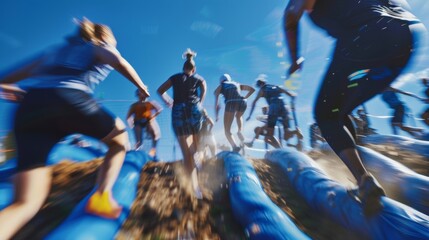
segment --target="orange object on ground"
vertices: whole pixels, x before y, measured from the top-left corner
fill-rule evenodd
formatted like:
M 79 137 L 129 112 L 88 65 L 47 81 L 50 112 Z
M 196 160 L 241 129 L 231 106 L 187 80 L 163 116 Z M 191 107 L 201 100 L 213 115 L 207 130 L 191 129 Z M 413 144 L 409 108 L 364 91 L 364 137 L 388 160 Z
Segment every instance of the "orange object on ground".
M 114 201 L 111 197 L 111 193 L 106 191 L 107 192 L 100 193 L 97 191 L 90 197 L 85 208 L 85 212 L 92 214 L 109 219 L 115 219 L 119 217 L 122 211 L 122 207 L 118 206 L 114 207 L 113 205 L 112 207 L 112 201 Z

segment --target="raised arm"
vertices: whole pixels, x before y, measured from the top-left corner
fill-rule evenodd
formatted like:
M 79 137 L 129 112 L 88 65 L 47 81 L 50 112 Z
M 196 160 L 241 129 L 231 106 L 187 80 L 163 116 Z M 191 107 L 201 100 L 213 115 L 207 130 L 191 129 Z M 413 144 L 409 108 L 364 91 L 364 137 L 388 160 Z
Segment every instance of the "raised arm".
M 163 83 L 157 90 L 158 93 L 163 100 L 167 106 L 171 108 L 174 102 L 172 98 L 166 93 L 168 89 L 172 87 L 172 83 L 170 79 L 169 79 Z
M 297 70 L 301 68 L 303 58 L 300 58 L 298 37 L 299 33 L 299 22 L 301 18 L 304 11 L 307 10 L 311 10 L 315 4 L 316 0 L 290 0 L 284 12 L 283 24 L 287 47 L 290 56 L 291 64 L 288 73 L 289 75 L 294 73 Z
M 22 80 L 32 77 L 43 61 L 43 55 L 39 55 L 36 57 L 31 59 L 17 65 L 1 73 L 0 74 L 0 98 L 10 101 L 15 102 L 21 101 L 24 95 L 25 91 L 20 88 L 14 84 Z
M 220 85 L 215 89 L 214 93 L 215 97 L 215 121 L 218 121 L 219 117 L 218 118 L 219 114 L 220 107 L 219 100 L 219 96 L 221 92 L 221 85 Z
M 280 88 L 282 93 L 286 94 L 287 95 L 293 99 L 297 96 L 297 94 L 293 92 L 291 92 L 281 87 Z
M 256 90 L 252 87 L 248 85 L 240 85 L 240 89 L 243 90 L 248 91 L 246 95 L 245 94 L 244 99 L 246 99 L 250 97 L 255 91 Z
M 148 96 L 150 96 L 146 85 L 144 84 L 135 70 L 128 62 L 126 59 L 124 59 L 116 49 L 109 47 L 97 46 L 95 52 L 97 61 L 111 66 L 125 77 L 132 83 L 141 91 L 145 93 Z
M 247 117 L 246 121 L 250 120 L 252 114 L 256 105 L 256 103 L 259 99 L 259 98 L 263 97 L 263 93 L 262 89 L 260 89 L 257 96 L 256 97 L 252 103 L 250 112 L 248 118 Z
M 36 71 L 35 70 L 40 66 L 44 59 L 44 55 L 40 55 L 36 57 L 26 61 L 25 62 L 18 65 L 1 73 L 0 74 L 0 84 L 14 84 L 22 80 L 32 77 Z

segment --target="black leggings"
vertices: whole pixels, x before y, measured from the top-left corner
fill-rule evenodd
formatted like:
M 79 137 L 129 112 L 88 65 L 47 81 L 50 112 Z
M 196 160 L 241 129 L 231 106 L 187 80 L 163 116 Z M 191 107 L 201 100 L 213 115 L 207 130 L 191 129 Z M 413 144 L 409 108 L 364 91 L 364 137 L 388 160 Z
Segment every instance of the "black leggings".
M 407 22 L 388 18 L 382 18 L 375 20 L 368 24 L 347 33 L 342 37 L 338 39 L 334 54 L 333 59 L 321 85 L 315 105 L 314 114 L 323 136 L 337 154 L 343 150 L 355 147 L 355 143 L 352 135 L 355 131 L 352 123 L 348 116 L 355 108 L 376 95 L 391 84 L 408 63 L 415 40 Z

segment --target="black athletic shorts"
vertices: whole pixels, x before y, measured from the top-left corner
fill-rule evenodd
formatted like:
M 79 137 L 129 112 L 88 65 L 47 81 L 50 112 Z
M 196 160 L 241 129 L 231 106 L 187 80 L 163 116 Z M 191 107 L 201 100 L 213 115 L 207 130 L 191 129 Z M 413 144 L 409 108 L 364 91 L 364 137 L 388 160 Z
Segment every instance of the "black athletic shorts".
M 63 138 L 68 135 L 78 133 L 100 139 L 105 137 L 115 128 L 115 117 L 92 98 L 93 97 L 89 94 L 80 90 L 62 88 L 54 89 L 31 89 L 25 96 L 23 101 L 18 108 L 15 116 L 14 127 L 17 149 L 18 171 L 26 170 L 42 166 L 45 166 L 47 158 L 53 146 Z

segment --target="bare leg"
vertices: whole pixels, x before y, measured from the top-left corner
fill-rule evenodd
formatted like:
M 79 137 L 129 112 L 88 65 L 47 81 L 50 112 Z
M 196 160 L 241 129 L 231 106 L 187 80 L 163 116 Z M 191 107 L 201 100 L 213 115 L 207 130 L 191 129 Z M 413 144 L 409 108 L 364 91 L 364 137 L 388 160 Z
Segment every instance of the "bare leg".
M 368 174 L 367 170 L 365 168 L 362 163 L 361 159 L 356 149 L 354 148 L 349 148 L 342 151 L 338 154 L 341 159 L 345 164 L 348 168 L 357 181 L 357 183 L 359 183 L 361 179 L 361 178 L 364 174 Z
M 198 194 L 197 191 L 200 191 L 197 172 L 197 169 L 195 165 L 194 159 L 194 155 L 196 151 L 196 146 L 197 136 L 195 135 L 182 135 L 184 136 L 180 136 L 176 137 L 178 138 L 179 145 L 182 151 L 183 156 L 184 168 L 186 173 L 190 178 L 195 195 L 196 194 Z M 196 197 L 198 198 L 202 197 L 197 195 Z
M 121 212 L 121 208 L 118 204 L 113 198 L 111 194 L 112 189 L 121 169 L 125 156 L 126 151 L 126 147 L 128 140 L 128 136 L 125 130 L 125 126 L 123 122 L 118 118 L 116 120 L 116 126 L 102 141 L 106 143 L 108 147 L 108 150 L 106 154 L 103 162 L 99 170 L 96 183 L 97 185 L 97 190 L 88 202 L 87 210 L 96 214 L 102 216 L 109 218 L 117 218 Z M 91 199 L 97 195 L 101 196 L 105 194 L 108 194 L 109 201 L 111 209 L 106 210 L 102 210 L 96 209 L 98 204 L 92 204 Z
M 2 240 L 11 239 L 14 234 L 21 228 L 39 211 L 46 199 L 49 193 L 52 178 L 51 173 L 51 168 L 47 167 L 41 167 L 17 173 L 15 177 L 15 198 L 13 203 L 2 211 L 0 213 L 0 239 Z
M 236 118 L 237 127 L 238 127 L 237 135 L 241 142 L 242 145 L 244 142 L 244 136 L 242 134 L 243 119 L 242 115 L 243 117 L 244 112 L 236 112 L 235 118 Z
M 265 136 L 265 142 L 269 143 L 271 145 L 275 148 L 280 148 L 280 144 L 278 140 L 274 137 L 274 128 L 270 128 L 269 127 L 265 128 L 267 129 L 267 134 Z
M 234 116 L 234 113 L 225 111 L 224 116 L 224 128 L 225 134 L 227 139 L 231 145 L 233 149 L 237 147 L 237 146 L 231 132 L 231 127 Z

